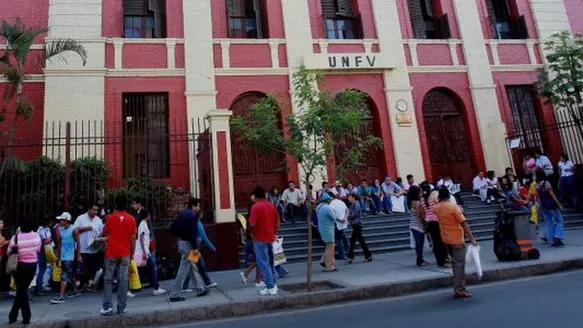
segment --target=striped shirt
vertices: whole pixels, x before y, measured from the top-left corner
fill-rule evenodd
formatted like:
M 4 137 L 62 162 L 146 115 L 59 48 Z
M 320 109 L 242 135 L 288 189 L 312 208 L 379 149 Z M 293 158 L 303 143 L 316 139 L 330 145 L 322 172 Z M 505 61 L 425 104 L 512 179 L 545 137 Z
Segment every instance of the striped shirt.
M 426 222 L 435 222 L 439 220 L 433 211 L 434 206 L 437 202 L 435 198 L 435 197 L 430 196 L 427 201 L 427 203 L 426 204 L 425 200 L 421 200 L 420 202 L 425 211 L 425 218 L 424 218 Z
M 425 233 L 425 228 L 421 220 L 423 220 L 418 216 L 418 212 L 415 210 L 416 211 L 411 211 L 410 215 L 409 213 L 410 219 L 410 223 L 409 228 L 410 230 L 414 230 L 423 233 Z M 412 201 L 411 204 L 412 209 L 417 208 L 418 204 L 418 202 L 416 201 Z
M 40 251 L 41 245 L 41 240 L 37 232 L 30 232 L 28 233 L 18 233 L 18 262 L 29 263 L 37 263 L 37 255 Z M 8 254 L 10 254 L 15 242 L 15 238 L 12 236 L 8 249 Z

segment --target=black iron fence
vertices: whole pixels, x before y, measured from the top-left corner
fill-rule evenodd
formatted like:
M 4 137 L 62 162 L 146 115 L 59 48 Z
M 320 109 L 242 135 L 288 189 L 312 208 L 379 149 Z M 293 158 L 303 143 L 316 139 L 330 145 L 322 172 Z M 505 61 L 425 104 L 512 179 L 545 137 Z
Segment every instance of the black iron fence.
M 555 121 L 549 123 L 541 122 L 540 126 L 533 128 L 511 131 L 507 136 L 507 144 L 512 161 L 517 169 L 522 168 L 523 158 L 526 153 L 530 152 L 541 151 L 549 157 L 555 166 L 561 154 L 566 153 L 574 164 L 579 165 L 583 165 L 583 130 L 582 119 L 577 116 L 574 116 L 566 110 L 560 110 L 555 113 Z
M 22 213 L 33 210 L 42 217 L 53 218 L 63 211 L 69 211 L 74 217 L 84 212 L 91 203 L 98 203 L 106 214 L 111 209 L 115 196 L 124 195 L 130 200 L 139 200 L 150 210 L 154 223 L 162 224 L 171 219 L 183 208 L 190 197 L 196 197 L 202 200 L 206 220 L 212 220 L 213 205 L 212 201 L 213 187 L 212 171 L 211 138 L 204 121 L 145 119 L 128 116 L 124 121 L 107 120 L 103 122 L 96 121 L 50 122 L 39 128 L 37 137 L 15 137 L 10 148 L 5 141 L 0 148 L 2 171 L 0 177 L 0 218 L 10 227 L 14 227 Z

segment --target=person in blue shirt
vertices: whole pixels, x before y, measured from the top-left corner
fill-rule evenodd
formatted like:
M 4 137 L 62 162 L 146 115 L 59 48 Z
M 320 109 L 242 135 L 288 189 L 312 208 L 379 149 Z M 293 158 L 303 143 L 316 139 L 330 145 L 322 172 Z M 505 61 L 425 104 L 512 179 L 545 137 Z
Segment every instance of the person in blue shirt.
M 392 196 L 399 197 L 403 194 L 403 189 L 389 176 L 387 176 L 381 186 L 384 198 L 383 199 L 383 203 L 385 210 L 387 214 L 392 214 L 393 205 L 392 202 Z
M 335 255 L 334 246 L 334 232 L 336 217 L 335 213 L 329 205 L 332 199 L 326 192 L 320 197 L 321 203 L 317 206 L 318 228 L 322 240 L 326 245 L 325 252 L 320 261 L 320 265 L 325 268 L 327 272 L 337 271 L 335 264 L 334 253 Z
M 374 190 L 368 184 L 367 180 L 363 178 L 360 185 L 357 189 L 359 197 L 359 201 L 363 212 L 366 212 L 367 204 L 370 204 L 370 214 L 377 214 L 378 210 L 373 200 Z

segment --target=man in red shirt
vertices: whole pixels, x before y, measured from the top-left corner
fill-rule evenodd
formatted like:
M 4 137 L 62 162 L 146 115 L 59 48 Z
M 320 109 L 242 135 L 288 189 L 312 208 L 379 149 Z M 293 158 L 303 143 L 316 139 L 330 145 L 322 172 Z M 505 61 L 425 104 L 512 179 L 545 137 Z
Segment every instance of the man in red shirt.
M 103 228 L 102 236 L 107 238 L 105 257 L 104 292 L 103 306 L 100 312 L 103 315 L 108 316 L 113 314 L 112 297 L 112 293 L 114 274 L 118 272 L 118 285 L 117 294 L 118 298 L 117 313 L 122 314 L 126 312 L 128 285 L 128 276 L 130 261 L 134 254 L 135 249 L 136 229 L 136 222 L 134 217 L 125 211 L 125 209 L 128 203 L 126 197 L 118 195 L 115 199 L 115 211 L 106 218 L 106 222 Z
M 275 283 L 275 271 L 271 263 L 270 258 L 271 245 L 275 241 L 279 226 L 279 215 L 276 208 L 272 202 L 266 200 L 266 193 L 264 188 L 260 187 L 255 187 L 254 194 L 257 200 L 251 209 L 249 224 L 254 241 L 254 247 L 257 265 L 262 275 L 266 287 L 260 291 L 261 295 L 277 295 L 278 289 Z

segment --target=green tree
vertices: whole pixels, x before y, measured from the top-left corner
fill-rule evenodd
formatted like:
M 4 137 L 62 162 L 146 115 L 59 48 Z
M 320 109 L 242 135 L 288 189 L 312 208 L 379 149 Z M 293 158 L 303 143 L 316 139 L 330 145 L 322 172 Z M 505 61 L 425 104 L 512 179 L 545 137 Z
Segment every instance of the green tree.
M 364 114 L 361 109 L 365 106 L 365 96 L 361 92 L 353 90 L 345 90 L 334 96 L 322 90 L 321 75 L 301 67 L 293 76 L 292 83 L 298 111 L 287 116 L 282 125 L 280 120 L 281 112 L 277 99 L 270 95 L 257 102 L 247 114 L 233 118 L 231 124 L 234 134 L 246 140 L 249 146 L 261 153 L 278 152 L 294 159 L 298 164 L 304 177 L 305 188 L 319 175 L 323 176 L 323 169 L 329 161 L 338 158 L 335 162 L 336 172 L 342 175 L 348 170 L 356 168 L 360 165 L 365 154 L 371 147 L 378 148 L 382 141 L 377 137 L 359 135 L 363 125 Z M 307 289 L 311 291 L 312 253 L 312 228 L 310 220 L 313 208 L 309 206 L 308 217 L 308 240 Z M 282 136 L 281 127 L 287 132 Z
M 27 78 L 25 70 L 35 39 L 48 30 L 28 27 L 17 17 L 13 25 L 3 20 L 0 30 L 0 40 L 3 39 L 5 48 L 0 55 L 0 73 L 9 83 L 4 95 L 4 104 L 0 112 L 0 124 L 4 121 L 9 110 L 6 104 L 15 98 L 14 115 L 6 131 L 1 134 L 7 138 L 6 151 L 0 172 L 1 177 L 11 157 L 11 150 L 15 136 L 16 126 L 19 119 L 31 119 L 34 112 L 34 107 L 23 92 L 23 83 Z M 66 62 L 66 58 L 62 55 L 66 52 L 73 52 L 79 55 L 84 66 L 87 61 L 87 54 L 85 48 L 79 43 L 72 39 L 59 39 L 48 41 L 43 44 L 43 48 L 41 61 L 33 64 L 43 66 L 46 62 L 57 58 Z
M 574 39 L 568 31 L 564 31 L 553 35 L 545 44 L 544 49 L 549 53 L 546 57 L 548 65 L 541 72 L 538 83 L 538 90 L 540 95 L 545 98 L 557 108 L 565 108 L 577 126 L 582 138 L 583 138 L 583 128 L 582 124 L 583 116 L 583 103 L 582 99 L 583 85 L 583 41 L 580 39 Z

